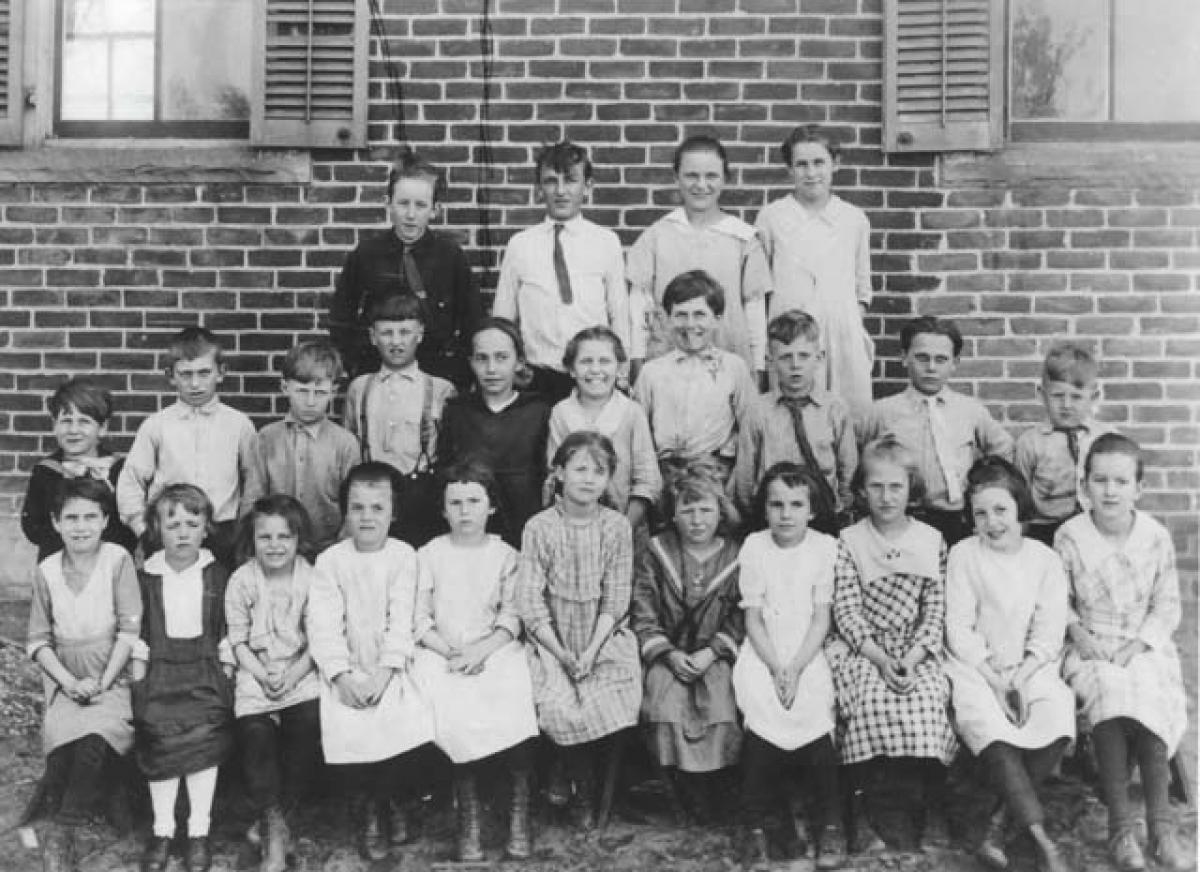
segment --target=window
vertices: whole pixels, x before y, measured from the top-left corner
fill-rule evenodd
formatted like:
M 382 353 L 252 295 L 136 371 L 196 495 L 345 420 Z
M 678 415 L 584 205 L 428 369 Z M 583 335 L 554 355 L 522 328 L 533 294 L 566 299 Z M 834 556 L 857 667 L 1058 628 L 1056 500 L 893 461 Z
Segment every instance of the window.
M 890 151 L 994 150 L 1007 141 L 1179 140 L 1200 138 L 1200 14 L 1198 0 L 968 0 L 885 0 L 884 149 Z
M 0 145 L 29 147 L 121 137 L 152 145 L 155 140 L 248 140 L 250 145 L 298 148 L 360 148 L 366 145 L 367 64 L 370 0 L 0 0 Z M 32 82 L 23 77 L 33 70 Z
M 244 0 L 59 0 L 57 30 L 58 84 L 55 107 L 54 132 L 64 137 L 132 137 L 247 138 L 249 134 L 251 71 L 252 5 Z

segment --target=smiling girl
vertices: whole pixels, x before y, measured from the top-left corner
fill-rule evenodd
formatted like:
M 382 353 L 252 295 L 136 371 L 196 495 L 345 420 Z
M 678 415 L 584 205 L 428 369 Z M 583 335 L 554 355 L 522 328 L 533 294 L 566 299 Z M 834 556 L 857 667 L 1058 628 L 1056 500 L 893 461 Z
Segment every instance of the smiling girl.
M 680 273 L 696 270 L 708 272 L 721 286 L 725 295 L 725 310 L 717 338 L 717 345 L 742 357 L 753 373 L 765 372 L 766 334 L 766 298 L 772 287 L 769 270 L 760 239 L 754 228 L 720 208 L 720 197 L 730 174 L 728 155 L 721 142 L 709 136 L 692 136 L 682 142 L 674 153 L 673 166 L 680 206 L 646 229 L 628 252 L 626 274 L 630 286 L 633 339 L 630 356 L 636 360 L 656 358 L 672 348 L 668 319 L 663 310 L 663 294 L 668 284 Z

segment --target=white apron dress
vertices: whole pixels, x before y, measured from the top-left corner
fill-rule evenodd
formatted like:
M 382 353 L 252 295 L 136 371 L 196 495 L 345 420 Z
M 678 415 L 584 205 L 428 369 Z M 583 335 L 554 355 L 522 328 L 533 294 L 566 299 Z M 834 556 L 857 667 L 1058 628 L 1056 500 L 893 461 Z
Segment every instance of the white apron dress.
M 794 656 L 809 629 L 815 607 L 832 601 L 838 540 L 810 528 L 799 545 L 782 549 L 773 542 L 769 530 L 748 535 L 739 554 L 742 609 L 761 608 L 768 635 L 779 657 L 785 662 Z M 747 636 L 741 647 L 731 677 L 738 708 L 743 712 L 746 728 L 778 748 L 791 752 L 831 732 L 835 725 L 835 696 L 831 673 L 824 654 L 820 649 L 800 676 L 796 697 L 790 710 L 783 707 L 777 696 L 772 676 Z
M 418 609 L 414 637 L 419 639 L 432 628 L 453 648 L 461 648 L 488 635 L 499 626 L 509 631 L 514 638 L 489 656 L 482 671 L 477 676 L 448 672 L 446 659 L 426 647 L 418 647 L 414 667 L 414 678 L 432 707 L 435 725 L 434 743 L 456 764 L 481 759 L 512 747 L 538 734 L 531 679 L 523 646 L 519 640 L 520 622 L 514 607 L 518 552 L 497 536 L 489 535 L 481 547 L 458 547 L 446 534 L 425 545 L 418 553 L 419 570 Z
M 351 539 L 342 541 L 323 552 L 317 560 L 317 575 L 310 589 L 307 615 L 310 649 L 321 675 L 320 715 L 323 751 L 327 762 L 335 765 L 383 761 L 431 741 L 434 735 L 432 710 L 412 679 L 410 666 L 414 651 L 412 634 L 417 576 L 416 555 L 409 545 L 390 538 L 380 552 L 359 553 Z M 331 680 L 346 670 L 363 675 L 381 666 L 397 670 L 377 705 L 362 710 L 343 705 Z
M 1173 542 L 1165 527 L 1145 513 L 1137 512 L 1129 537 L 1120 548 L 1103 537 L 1087 513 L 1075 516 L 1060 527 L 1055 545 L 1063 559 L 1071 586 L 1071 605 L 1075 616 L 1093 635 L 1109 656 L 1131 640 L 1141 639 L 1151 647 L 1122 668 L 1106 660 L 1083 660 L 1069 645 L 1062 672 L 1078 698 L 1088 725 L 1123 716 L 1137 720 L 1163 741 L 1172 756 L 1187 727 L 1186 699 L 1179 657 L 1172 636 L 1182 616 Z
M 1046 747 L 1061 737 L 1073 738 L 1075 731 L 1074 698 L 1058 673 L 1067 615 L 1067 586 L 1062 564 L 1056 553 L 1036 540 L 1023 539 L 1019 553 L 1005 554 L 984 546 L 976 535 L 952 547 L 947 564 L 946 638 L 949 655 L 944 668 L 951 681 L 952 717 L 959 736 L 975 756 L 996 740 L 1029 750 Z M 987 661 L 1003 678 L 1010 677 L 1028 654 L 1042 664 L 1027 682 L 1029 711 L 1025 724 L 1018 726 L 1009 721 L 978 666 Z

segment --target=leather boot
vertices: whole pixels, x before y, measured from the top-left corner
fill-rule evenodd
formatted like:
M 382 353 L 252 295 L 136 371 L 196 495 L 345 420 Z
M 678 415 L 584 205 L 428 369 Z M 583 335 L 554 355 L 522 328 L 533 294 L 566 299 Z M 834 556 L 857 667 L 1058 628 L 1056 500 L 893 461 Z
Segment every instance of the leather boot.
M 512 772 L 512 789 L 509 818 L 509 838 L 506 848 L 507 857 L 520 860 L 527 859 L 531 853 L 531 842 L 529 812 L 530 794 L 530 774 L 528 770 Z
M 395 799 L 388 801 L 387 810 L 388 843 L 394 847 L 399 847 L 408 843 L 413 837 L 412 829 L 409 818 L 409 810 L 404 803 Z
M 76 862 L 74 846 L 74 829 L 51 821 L 46 827 L 42 835 L 42 855 L 44 872 L 76 872 Z
M 384 860 L 388 855 L 388 846 L 385 833 L 381 824 L 381 810 L 379 804 L 372 800 L 368 799 L 359 801 L 355 823 L 358 834 L 359 851 L 364 858 L 373 861 Z
M 848 832 L 848 850 L 854 854 L 876 854 L 886 851 L 886 844 L 874 830 L 871 824 L 864 791 L 851 789 L 847 798 L 847 812 L 846 817 Z
M 262 842 L 262 855 L 261 872 L 285 872 L 287 865 L 287 856 L 290 845 L 290 833 L 282 810 L 277 806 L 272 806 L 266 810 L 262 823 L 261 832 L 266 835 Z
M 457 859 L 461 862 L 479 862 L 485 858 L 481 845 L 481 832 L 480 809 L 475 774 L 470 772 L 456 773 L 455 782 L 456 801 L 458 810 Z

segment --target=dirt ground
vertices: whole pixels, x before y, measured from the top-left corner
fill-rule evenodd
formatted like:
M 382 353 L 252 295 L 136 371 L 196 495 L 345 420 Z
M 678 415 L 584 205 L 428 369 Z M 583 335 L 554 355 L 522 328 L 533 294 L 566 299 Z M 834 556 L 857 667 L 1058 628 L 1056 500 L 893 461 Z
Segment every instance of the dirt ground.
M 540 804 L 535 813 L 535 856 L 521 865 L 499 861 L 505 837 L 501 790 L 495 791 L 486 819 L 485 843 L 489 864 L 452 864 L 453 815 L 448 796 L 440 792 L 427 799 L 419 813 L 422 837 L 387 861 L 372 863 L 361 860 L 352 848 L 343 798 L 334 794 L 304 807 L 295 825 L 295 872 L 421 872 L 446 869 L 520 869 L 526 872 L 641 872 L 733 872 L 740 869 L 738 830 L 733 825 L 674 826 L 658 782 L 640 776 L 637 753 L 630 755 L 614 819 L 606 830 L 585 834 L 575 831 L 551 809 Z M 39 851 L 23 846 L 15 823 L 40 774 L 42 765 L 39 735 L 40 684 L 34 670 L 18 648 L 0 643 L 0 834 L 0 872 L 25 872 L 40 869 Z M 924 852 L 903 849 L 912 837 L 901 797 L 885 797 L 877 812 L 878 827 L 895 847 L 884 856 L 852 858 L 849 868 L 936 872 L 976 872 L 982 868 L 968 853 L 979 837 L 987 795 L 968 763 L 952 769 L 949 838 Z M 1050 784 L 1046 791 L 1050 828 L 1076 870 L 1106 869 L 1104 810 L 1091 788 L 1076 777 L 1067 776 Z M 233 781 L 224 777 L 214 814 L 214 871 L 257 869 L 256 853 L 244 840 L 247 813 Z M 136 871 L 146 824 L 142 814 L 134 831 L 121 837 L 105 822 L 85 828 L 80 840 L 81 871 L 88 872 Z M 1033 872 L 1032 854 L 1018 843 L 1012 849 L 1014 872 Z M 1189 844 L 1196 845 L 1196 810 L 1180 807 L 1178 811 Z M 777 861 L 775 871 L 812 869 L 810 859 Z M 723 820 L 736 816 L 736 801 L 727 797 Z M 183 865 L 175 859 L 170 872 L 181 872 Z

